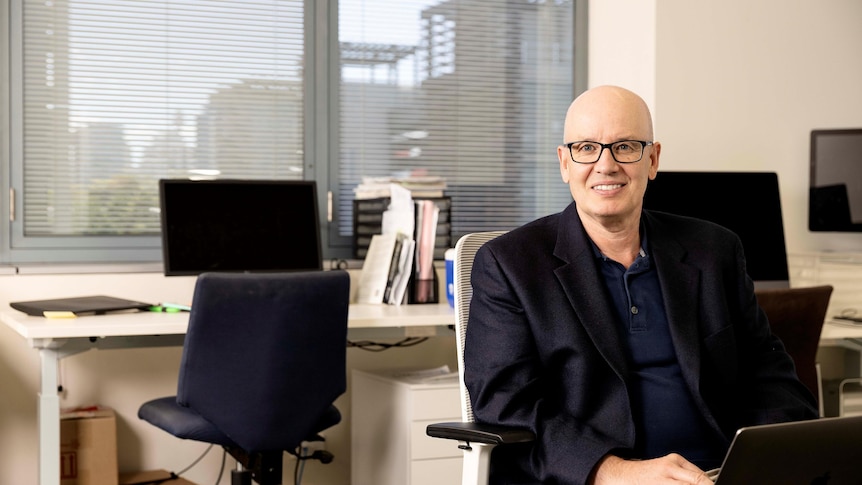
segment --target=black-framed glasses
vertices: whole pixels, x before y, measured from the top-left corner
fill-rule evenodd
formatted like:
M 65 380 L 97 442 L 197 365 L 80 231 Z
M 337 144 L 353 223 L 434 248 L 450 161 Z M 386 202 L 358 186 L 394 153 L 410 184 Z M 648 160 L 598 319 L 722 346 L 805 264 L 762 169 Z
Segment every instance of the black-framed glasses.
M 629 140 L 624 140 L 605 144 L 592 141 L 578 141 L 564 144 L 569 149 L 571 158 L 575 163 L 584 164 L 591 164 L 595 163 L 599 160 L 604 149 L 609 149 L 614 160 L 619 163 L 635 163 L 642 159 L 645 147 L 653 144 L 653 141 Z

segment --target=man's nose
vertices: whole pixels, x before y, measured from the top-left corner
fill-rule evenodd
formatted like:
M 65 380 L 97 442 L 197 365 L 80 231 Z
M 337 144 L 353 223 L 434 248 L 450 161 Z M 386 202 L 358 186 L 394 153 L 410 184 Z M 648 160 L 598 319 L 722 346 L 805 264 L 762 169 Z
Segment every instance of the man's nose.
M 618 165 L 616 161 L 613 157 L 612 152 L 610 147 L 603 147 L 598 160 L 596 163 L 596 170 L 597 170 L 603 173 L 613 172 L 618 169 Z

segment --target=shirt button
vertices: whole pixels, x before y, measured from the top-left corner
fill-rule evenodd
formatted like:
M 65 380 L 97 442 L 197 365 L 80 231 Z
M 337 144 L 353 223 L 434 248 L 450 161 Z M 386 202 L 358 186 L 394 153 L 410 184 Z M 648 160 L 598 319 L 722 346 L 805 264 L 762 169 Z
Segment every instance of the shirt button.
M 630 310 L 633 315 L 637 315 L 639 311 L 637 307 L 636 306 L 632 306 Z

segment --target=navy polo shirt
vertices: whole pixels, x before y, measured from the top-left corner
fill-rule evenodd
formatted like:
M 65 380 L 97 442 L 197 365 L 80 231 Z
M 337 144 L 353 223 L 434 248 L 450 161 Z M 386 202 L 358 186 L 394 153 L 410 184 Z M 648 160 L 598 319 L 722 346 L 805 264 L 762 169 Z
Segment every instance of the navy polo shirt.
M 676 452 L 705 470 L 720 466 L 724 451 L 714 443 L 713 435 L 694 403 L 684 380 L 670 333 L 657 273 L 648 253 L 644 248 L 648 248 L 645 231 L 642 230 L 642 245 L 639 256 L 628 269 L 621 264 L 606 257 L 593 245 L 616 315 L 624 337 L 625 351 L 632 371 L 628 384 L 637 434 L 636 443 L 632 458 L 649 459 Z

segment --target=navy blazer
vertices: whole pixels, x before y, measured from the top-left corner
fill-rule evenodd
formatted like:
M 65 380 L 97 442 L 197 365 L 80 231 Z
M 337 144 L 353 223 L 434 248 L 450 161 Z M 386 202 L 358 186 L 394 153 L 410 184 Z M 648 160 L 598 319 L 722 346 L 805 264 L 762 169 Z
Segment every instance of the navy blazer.
M 529 223 L 485 244 L 477 253 L 472 272 L 473 292 L 464 355 L 466 381 L 476 421 L 524 426 L 537 433 L 536 443 L 495 448 L 491 465 L 492 483 L 538 483 L 585 484 L 598 459 L 611 452 L 625 457 L 635 444 L 635 427 L 627 388 L 632 379 L 622 337 L 593 251 L 573 202 L 562 212 Z M 741 242 L 733 232 L 710 222 L 658 212 L 643 211 L 642 220 L 650 245 L 647 249 L 657 270 L 674 346 L 687 385 L 695 403 L 718 440 L 728 446 L 736 430 L 744 425 L 817 418 L 816 399 L 796 376 L 794 365 L 779 339 L 771 334 L 766 317 L 756 302 L 753 283 L 747 274 Z

